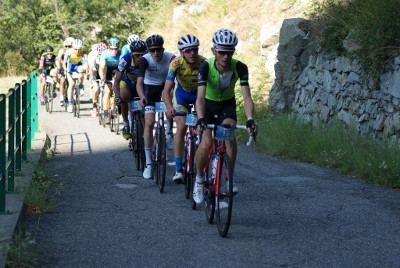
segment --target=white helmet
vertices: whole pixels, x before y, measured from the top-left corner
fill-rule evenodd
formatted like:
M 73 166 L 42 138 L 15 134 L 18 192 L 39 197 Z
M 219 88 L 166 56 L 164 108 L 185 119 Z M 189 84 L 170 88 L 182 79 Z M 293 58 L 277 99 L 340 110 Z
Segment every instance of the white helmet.
M 93 44 L 91 48 L 91 51 L 96 51 L 97 47 L 98 44 Z
M 189 34 L 185 35 L 183 35 L 179 40 L 177 45 L 179 50 L 181 51 L 186 48 L 191 47 L 198 47 L 199 45 L 199 41 L 197 37 L 193 35 Z
M 75 39 L 73 43 L 73 47 L 78 49 L 82 47 L 82 43 L 83 43 L 81 40 L 77 39 Z
M 238 41 L 236 34 L 231 31 L 227 29 L 221 29 L 217 31 L 213 34 L 212 42 L 213 40 L 214 47 L 222 47 L 231 48 L 233 51 L 236 45 L 237 45 Z
M 137 41 L 141 39 L 140 38 L 138 35 L 134 34 L 133 34 L 129 36 L 127 40 L 127 42 L 130 46 L 133 41 Z
M 74 42 L 74 38 L 70 37 L 68 37 L 64 42 L 64 46 L 72 46 L 73 42 Z

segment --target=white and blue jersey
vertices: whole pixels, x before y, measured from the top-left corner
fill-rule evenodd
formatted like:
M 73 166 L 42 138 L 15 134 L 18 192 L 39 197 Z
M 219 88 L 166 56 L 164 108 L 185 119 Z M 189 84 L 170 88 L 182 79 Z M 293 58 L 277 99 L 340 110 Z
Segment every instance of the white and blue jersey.
M 136 83 L 139 70 L 139 68 L 135 66 L 134 62 L 130 53 L 128 53 L 123 56 L 120 60 L 118 66 L 118 71 L 123 73 L 122 81 L 126 83 L 131 89 L 136 89 Z

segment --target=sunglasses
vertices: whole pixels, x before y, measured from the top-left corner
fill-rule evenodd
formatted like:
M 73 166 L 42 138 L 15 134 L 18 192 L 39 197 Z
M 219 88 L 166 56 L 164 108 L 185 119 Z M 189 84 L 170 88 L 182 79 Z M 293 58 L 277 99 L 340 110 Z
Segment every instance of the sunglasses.
M 65 46 L 65 48 L 72 48 L 72 46 Z
M 163 48 L 153 48 L 148 50 L 152 53 L 159 52 L 159 53 L 163 51 Z
M 110 48 L 110 50 L 114 50 L 114 51 L 119 49 L 117 48 Z
M 136 56 L 140 57 L 144 55 L 144 53 L 131 53 L 135 56 Z
M 181 51 L 188 54 L 189 54 L 193 52 L 196 53 L 198 53 L 199 49 L 200 48 L 188 48 Z
M 220 55 L 225 56 L 223 55 L 233 56 L 234 52 L 235 51 L 218 51 L 217 49 L 217 53 Z

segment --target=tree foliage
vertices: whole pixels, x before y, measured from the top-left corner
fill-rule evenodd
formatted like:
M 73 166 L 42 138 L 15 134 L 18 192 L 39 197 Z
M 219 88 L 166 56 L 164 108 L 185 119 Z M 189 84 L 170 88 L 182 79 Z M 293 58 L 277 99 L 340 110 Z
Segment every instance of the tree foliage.
M 70 36 L 84 40 L 84 49 L 88 50 L 94 42 L 105 42 L 112 37 L 117 37 L 123 44 L 131 33 L 142 35 L 148 22 L 148 15 L 152 5 L 160 0 L 85 0 L 1 0 L 0 5 L 0 48 L 0 75 L 26 74 L 38 67 L 38 61 L 46 44 L 54 47 L 56 51 L 61 48 L 65 39 Z

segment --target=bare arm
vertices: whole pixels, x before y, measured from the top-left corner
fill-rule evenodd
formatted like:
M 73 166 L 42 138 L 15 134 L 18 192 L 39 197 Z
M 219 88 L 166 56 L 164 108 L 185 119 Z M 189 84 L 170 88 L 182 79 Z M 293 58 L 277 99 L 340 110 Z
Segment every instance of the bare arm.
M 246 86 L 241 86 L 244 102 L 245 113 L 248 119 L 249 117 L 253 118 L 254 112 L 254 104 L 251 95 L 250 88 L 247 84 Z
M 166 80 L 164 88 L 162 94 L 162 98 L 167 108 L 167 115 L 170 119 L 175 113 L 175 111 L 173 107 L 171 95 L 170 93 L 174 86 L 174 82 L 169 80 Z
M 98 72 L 100 79 L 104 79 L 104 73 L 105 65 L 104 61 L 101 61 L 100 63 Z
M 117 71 L 114 79 L 113 91 L 114 91 L 116 97 L 120 97 L 120 89 L 119 84 L 122 79 L 123 75 L 123 72 L 121 72 Z

